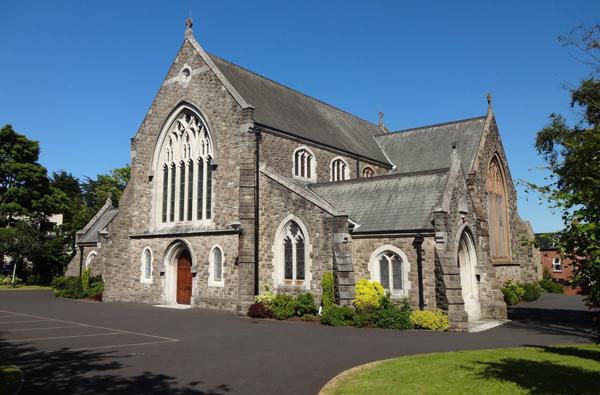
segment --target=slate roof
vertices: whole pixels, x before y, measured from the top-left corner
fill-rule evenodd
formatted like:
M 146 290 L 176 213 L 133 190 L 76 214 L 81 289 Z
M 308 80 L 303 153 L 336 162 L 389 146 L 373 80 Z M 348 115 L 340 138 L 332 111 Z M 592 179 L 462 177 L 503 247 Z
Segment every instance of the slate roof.
M 90 221 L 83 230 L 77 232 L 77 244 L 91 244 L 99 242 L 99 232 L 103 231 L 112 221 L 118 213 L 118 209 L 113 207 L 110 199 L 105 206 L 101 208 L 95 217 L 90 220 Z
M 536 233 L 535 236 L 536 242 L 538 246 L 539 250 L 557 250 L 558 248 L 556 244 L 555 240 L 561 233 Z
M 452 143 L 457 142 L 457 149 L 464 172 L 469 170 L 473 159 L 476 154 L 483 132 L 486 116 L 474 118 L 417 128 L 398 131 L 387 135 L 377 137 L 376 140 L 389 159 L 396 167 L 395 172 L 416 172 L 450 167 L 451 161 Z
M 338 182 L 314 184 L 307 186 L 313 191 L 333 206 L 347 214 L 350 219 L 361 225 L 354 233 L 361 233 L 376 232 L 433 230 L 432 222 L 434 209 L 441 204 L 446 187 L 449 169 L 440 169 L 435 171 L 399 174 Z
M 332 106 L 268 79 L 227 61 L 214 55 L 210 54 L 210 58 L 244 100 L 254 107 L 255 122 L 295 136 L 367 158 L 385 164 L 390 163 L 373 138 L 385 134 L 378 126 Z

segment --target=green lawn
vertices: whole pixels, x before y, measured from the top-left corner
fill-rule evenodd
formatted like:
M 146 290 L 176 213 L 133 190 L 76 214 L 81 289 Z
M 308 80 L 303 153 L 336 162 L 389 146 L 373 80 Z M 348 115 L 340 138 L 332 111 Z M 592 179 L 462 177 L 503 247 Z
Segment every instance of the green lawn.
M 46 290 L 51 290 L 51 286 L 30 285 L 18 285 L 17 287 L 13 288 L 12 286 L 8 285 L 0 285 L 0 291 L 15 291 Z
M 0 395 L 12 395 L 16 393 L 20 386 L 22 377 L 21 372 L 18 368 L 11 364 L 4 362 L 0 361 Z
M 358 367 L 342 374 L 334 379 L 323 388 L 321 394 L 487 394 L 600 394 L 600 345 L 573 346 L 531 347 L 440 353 L 402 357 Z

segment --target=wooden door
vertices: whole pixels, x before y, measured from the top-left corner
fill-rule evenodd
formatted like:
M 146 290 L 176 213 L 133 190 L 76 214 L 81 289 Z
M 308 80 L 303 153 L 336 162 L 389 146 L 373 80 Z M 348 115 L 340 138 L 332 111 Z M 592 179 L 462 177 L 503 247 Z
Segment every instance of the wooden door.
M 185 252 L 180 255 L 178 259 L 177 270 L 177 304 L 191 304 L 192 287 L 191 258 L 189 253 Z

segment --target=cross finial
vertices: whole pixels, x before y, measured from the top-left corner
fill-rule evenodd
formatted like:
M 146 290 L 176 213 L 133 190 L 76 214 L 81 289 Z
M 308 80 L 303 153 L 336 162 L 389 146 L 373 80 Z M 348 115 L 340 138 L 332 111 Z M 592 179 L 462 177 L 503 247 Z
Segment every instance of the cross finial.
M 193 22 L 191 18 L 186 18 L 185 22 L 186 28 L 187 29 L 191 29 L 193 25 Z
M 492 110 L 492 97 L 491 93 L 488 92 L 486 96 L 487 101 L 488 105 L 488 114 L 491 114 Z

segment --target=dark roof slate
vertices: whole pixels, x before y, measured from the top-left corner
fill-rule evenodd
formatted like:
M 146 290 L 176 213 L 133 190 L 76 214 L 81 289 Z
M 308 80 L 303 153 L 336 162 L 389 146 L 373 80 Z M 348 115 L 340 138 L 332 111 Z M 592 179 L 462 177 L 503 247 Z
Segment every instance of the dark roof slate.
M 451 163 L 452 144 L 456 142 L 458 152 L 464 172 L 469 170 L 473 159 L 476 154 L 483 132 L 486 116 L 469 119 L 399 131 L 386 135 L 377 137 L 376 140 L 389 159 L 396 167 L 395 172 L 416 172 L 449 167 Z
M 536 233 L 535 236 L 536 242 L 538 246 L 539 250 L 558 250 L 557 239 L 560 235 L 560 233 Z
M 361 225 L 354 233 L 378 232 L 382 233 L 423 230 L 433 230 L 432 222 L 434 209 L 440 205 L 447 185 L 448 169 L 441 169 L 436 171 L 415 173 L 399 174 L 330 183 L 315 184 L 307 186 L 313 191 L 333 206 L 347 214 L 351 220 Z
M 295 136 L 386 164 L 390 163 L 373 138 L 385 134 L 377 125 L 373 124 L 318 100 L 308 96 L 240 67 L 214 55 L 210 54 L 210 58 L 244 100 L 254 107 L 255 122 Z

